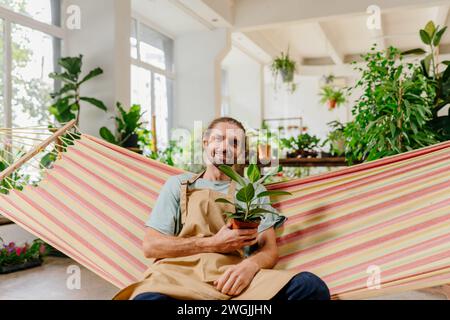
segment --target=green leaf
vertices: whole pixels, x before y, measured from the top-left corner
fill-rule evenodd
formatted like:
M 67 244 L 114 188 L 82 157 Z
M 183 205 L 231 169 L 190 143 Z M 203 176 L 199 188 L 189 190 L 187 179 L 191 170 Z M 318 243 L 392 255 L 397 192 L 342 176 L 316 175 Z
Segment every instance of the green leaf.
M 251 210 L 250 210 L 249 214 L 252 215 L 258 214 L 261 215 L 265 213 L 269 213 L 275 215 L 280 215 L 276 212 L 272 211 L 262 208 L 256 208 Z
M 79 86 L 80 85 L 89 80 L 102 74 L 103 74 L 103 70 L 101 68 L 97 68 L 93 70 L 79 82 Z
M 115 137 L 108 128 L 104 127 L 103 126 L 100 130 L 100 136 L 106 141 L 110 143 L 115 144 L 117 145 L 118 143 Z
M 433 21 L 429 21 L 425 27 L 424 30 L 426 32 L 430 39 L 433 38 L 434 34 L 436 31 L 436 27 Z
M 215 202 L 220 203 L 222 203 L 234 205 L 232 202 L 224 198 L 219 198 L 215 200 Z
M 236 197 L 238 200 L 246 203 L 250 203 L 255 195 L 255 191 L 252 183 L 248 184 L 239 190 L 239 192 L 237 192 Z
M 447 29 L 447 26 L 445 26 L 445 27 L 439 30 L 436 34 L 433 39 L 433 44 L 434 46 L 438 46 L 440 43 L 441 39 L 443 35 Z
M 241 186 L 245 187 L 247 183 L 246 182 L 231 166 L 225 165 L 220 165 L 219 168 L 222 172 L 233 180 L 240 184 Z
M 80 100 L 87 102 L 97 107 L 102 110 L 107 111 L 107 108 L 103 102 L 97 99 L 93 98 L 84 97 L 80 97 Z
M 429 34 L 424 30 L 420 30 L 420 35 L 422 42 L 428 45 L 432 44 L 431 43 L 431 38 Z
M 289 192 L 285 191 L 273 190 L 269 190 L 271 191 L 266 191 L 262 192 L 257 195 L 257 198 L 260 198 L 270 196 L 276 196 L 289 195 L 293 195 Z
M 402 52 L 402 55 L 406 56 L 407 55 L 421 55 L 426 53 L 428 52 L 421 48 L 415 48 L 417 49 L 413 49 Z
M 250 164 L 247 170 L 247 175 L 250 181 L 254 183 L 260 179 L 260 172 L 259 167 L 255 164 Z
M 59 61 L 59 65 L 68 71 L 68 73 L 72 75 L 77 76 L 81 73 L 83 55 L 81 55 L 77 57 L 65 57 L 60 59 Z

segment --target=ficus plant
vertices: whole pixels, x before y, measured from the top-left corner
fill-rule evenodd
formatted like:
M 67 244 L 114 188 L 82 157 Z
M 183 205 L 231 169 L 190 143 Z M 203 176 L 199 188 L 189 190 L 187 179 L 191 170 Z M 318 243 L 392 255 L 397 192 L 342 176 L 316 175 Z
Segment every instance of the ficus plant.
M 401 153 L 430 145 L 437 142 L 435 134 L 428 124 L 433 117 L 434 102 L 436 94 L 434 85 L 429 81 L 417 64 L 411 63 L 405 64 L 402 59 L 402 54 L 392 46 L 385 51 L 377 51 L 374 46 L 371 51 L 363 56 L 365 66 L 355 68 L 362 76 L 351 90 L 358 89 L 364 92 L 357 100 L 352 110 L 354 121 L 348 123 L 344 131 L 347 140 L 346 147 L 347 160 L 351 163 L 358 161 L 369 161 L 388 156 Z
M 403 54 L 416 54 L 425 55 L 420 64 L 422 73 L 435 89 L 436 93 L 434 99 L 432 113 L 433 117 L 429 122 L 430 127 L 437 133 L 437 138 L 442 141 L 450 140 L 450 108 L 447 115 L 440 115 L 441 110 L 450 103 L 450 60 L 439 62 L 439 47 L 443 36 L 447 30 L 447 26 L 436 26 L 433 21 L 429 21 L 425 27 L 419 31 L 421 41 L 428 47 L 427 51 L 421 48 L 410 50 Z
M 78 57 L 64 57 L 59 60 L 58 64 L 63 70 L 59 72 L 50 73 L 49 77 L 61 82 L 61 89 L 51 95 L 52 99 L 56 99 L 54 103 L 50 106 L 49 111 L 59 123 L 65 123 L 70 121 L 76 119 L 78 126 L 80 114 L 81 102 L 83 101 L 104 111 L 107 111 L 107 108 L 103 102 L 95 98 L 82 96 L 81 93 L 81 87 L 88 81 L 104 73 L 101 68 L 96 68 L 92 70 L 86 75 L 82 77 L 83 55 L 79 55 Z
M 246 175 L 242 176 L 234 170 L 231 166 L 225 165 L 220 165 L 219 168 L 222 172 L 236 182 L 240 187 L 239 191 L 236 193 L 234 203 L 224 198 L 216 199 L 216 202 L 230 204 L 234 206 L 236 212 L 227 212 L 226 214 L 229 218 L 244 222 L 251 222 L 260 221 L 263 216 L 268 213 L 278 215 L 278 213 L 267 209 L 266 205 L 272 205 L 271 201 L 266 203 L 260 201 L 260 199 L 264 199 L 271 196 L 292 195 L 288 192 L 279 190 L 273 191 L 265 191 L 257 193 L 268 178 L 276 174 L 280 171 L 281 167 L 274 168 L 267 174 L 263 176 L 261 175 L 259 167 L 254 164 L 250 164 L 246 171 Z

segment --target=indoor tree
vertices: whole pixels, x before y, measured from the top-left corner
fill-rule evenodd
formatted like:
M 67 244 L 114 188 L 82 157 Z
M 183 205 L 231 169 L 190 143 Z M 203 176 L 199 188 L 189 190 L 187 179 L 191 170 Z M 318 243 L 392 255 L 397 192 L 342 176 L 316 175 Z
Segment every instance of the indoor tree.
M 429 122 L 430 127 L 437 133 L 437 138 L 442 141 L 450 140 L 450 108 L 446 115 L 440 115 L 440 111 L 450 103 L 450 60 L 439 62 L 439 47 L 443 36 L 447 30 L 447 26 L 436 26 L 433 21 L 429 21 L 425 27 L 419 31 L 421 41 L 428 47 L 427 51 L 421 48 L 407 51 L 403 54 L 426 54 L 420 63 L 422 73 L 435 89 L 436 93 L 434 100 L 434 106 L 432 110 L 433 117 Z
M 419 65 L 412 63 L 403 63 L 402 54 L 392 46 L 385 51 L 376 51 L 374 46 L 372 51 L 363 56 L 365 66 L 355 68 L 361 73 L 361 77 L 352 89 L 360 89 L 364 92 L 357 101 L 352 110 L 355 119 L 346 126 L 344 133 L 347 139 L 347 157 L 350 163 L 357 161 L 368 161 L 408 151 L 433 144 L 437 142 L 435 133 L 430 129 L 428 122 L 432 119 L 436 92 L 434 87 L 423 74 Z

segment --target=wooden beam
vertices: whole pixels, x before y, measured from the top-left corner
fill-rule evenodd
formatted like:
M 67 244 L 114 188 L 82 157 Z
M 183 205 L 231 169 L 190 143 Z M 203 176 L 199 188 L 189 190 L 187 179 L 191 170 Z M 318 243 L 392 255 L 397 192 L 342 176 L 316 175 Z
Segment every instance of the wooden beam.
M 325 39 L 327 46 L 327 53 L 331 58 L 336 65 L 340 65 L 344 64 L 344 55 L 337 47 L 337 43 L 336 39 L 332 39 L 329 32 L 327 28 L 323 23 L 318 22 L 314 24 L 316 25 L 316 27 L 319 32 Z
M 5 170 L 0 173 L 0 181 L 11 175 L 11 174 L 29 160 L 38 154 L 62 135 L 75 126 L 77 120 L 72 120 L 54 133 L 53 135 L 35 147 L 29 152 L 22 157 L 20 159 Z

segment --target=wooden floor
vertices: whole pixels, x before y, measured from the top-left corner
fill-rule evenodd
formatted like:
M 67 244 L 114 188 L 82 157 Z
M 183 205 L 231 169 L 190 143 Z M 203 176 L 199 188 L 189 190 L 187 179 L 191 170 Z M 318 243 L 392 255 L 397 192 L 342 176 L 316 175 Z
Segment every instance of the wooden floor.
M 63 258 L 46 258 L 44 265 L 40 267 L 7 275 L 0 275 L 0 300 L 32 300 L 36 299 L 41 300 L 110 300 L 118 290 L 118 289 L 85 268 L 80 266 L 71 259 Z M 377 298 L 375 299 L 382 299 L 395 300 L 399 299 L 406 300 L 440 300 L 446 298 L 441 294 L 418 291 L 412 291 L 399 294 Z M 67 283 L 70 276 L 67 272 L 68 268 L 75 265 L 79 267 L 81 271 L 81 286 L 79 290 L 77 289 L 72 290 L 68 288 Z

